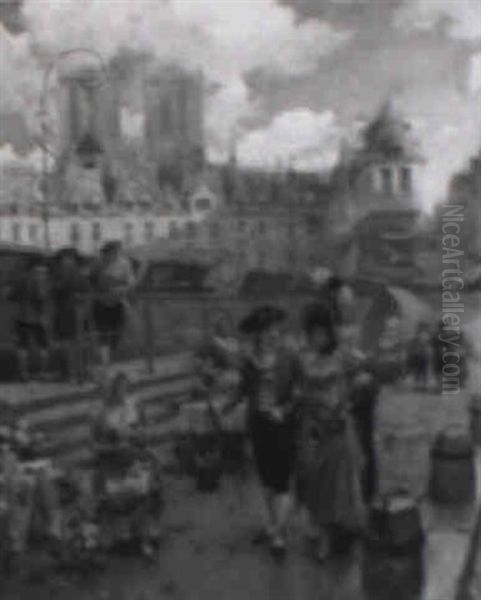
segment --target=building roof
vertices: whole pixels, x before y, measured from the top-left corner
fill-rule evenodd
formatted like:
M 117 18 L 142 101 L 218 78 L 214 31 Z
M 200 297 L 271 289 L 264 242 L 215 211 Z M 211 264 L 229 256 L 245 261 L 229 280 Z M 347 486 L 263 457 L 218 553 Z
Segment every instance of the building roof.
M 202 264 L 214 264 L 223 259 L 225 252 L 220 249 L 203 248 L 198 245 L 187 246 L 185 241 L 164 239 L 159 239 L 153 243 L 132 248 L 127 251 L 134 258 L 155 262 L 158 261 L 169 261 L 173 260 L 184 263 L 188 262 Z
M 372 122 L 368 125 L 364 132 L 364 147 L 363 151 L 382 155 L 387 158 L 398 159 L 406 158 L 412 160 L 420 160 L 421 157 L 413 136 L 412 130 L 410 125 L 391 100 L 384 104 L 379 112 Z

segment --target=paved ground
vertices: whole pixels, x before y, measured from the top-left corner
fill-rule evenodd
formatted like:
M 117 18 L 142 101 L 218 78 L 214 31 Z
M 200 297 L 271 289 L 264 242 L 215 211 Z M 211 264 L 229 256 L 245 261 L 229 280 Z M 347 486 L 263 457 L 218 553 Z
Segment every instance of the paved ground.
M 22 584 L 9 583 L 0 593 L 2 600 L 159 600 L 167 599 L 186 600 L 362 600 L 359 557 L 321 567 L 312 563 L 306 555 L 301 533 L 302 525 L 298 516 L 293 519 L 290 557 L 284 566 L 275 565 L 261 548 L 253 548 L 251 538 L 262 517 L 262 508 L 255 484 L 251 482 L 240 487 L 226 480 L 220 493 L 205 496 L 195 491 L 190 481 L 172 478 L 166 480 L 167 510 L 165 517 L 165 538 L 158 562 L 148 568 L 138 562 L 122 560 L 112 562 L 106 573 L 81 583 L 44 571 L 35 575 L 42 575 L 43 581 L 31 580 Z M 378 446 L 381 457 L 382 488 L 386 489 L 407 486 L 420 497 L 425 493 L 429 461 L 429 445 L 434 434 L 448 423 L 466 424 L 465 399 L 423 395 L 404 390 L 386 390 L 380 402 Z M 408 600 L 419 600 L 419 596 L 410 595 Z

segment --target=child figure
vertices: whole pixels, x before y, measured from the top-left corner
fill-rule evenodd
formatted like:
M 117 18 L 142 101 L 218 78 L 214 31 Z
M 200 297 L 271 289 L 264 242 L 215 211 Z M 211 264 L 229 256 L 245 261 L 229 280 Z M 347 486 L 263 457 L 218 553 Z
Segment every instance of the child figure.
M 96 488 L 102 534 L 107 538 L 106 545 L 110 548 L 119 542 L 139 541 L 143 555 L 148 558 L 153 557 L 159 541 L 159 523 L 162 504 L 159 470 L 156 458 L 148 451 L 144 414 L 131 394 L 129 381 L 124 373 L 118 373 L 107 387 L 103 408 L 93 430 L 96 459 Z

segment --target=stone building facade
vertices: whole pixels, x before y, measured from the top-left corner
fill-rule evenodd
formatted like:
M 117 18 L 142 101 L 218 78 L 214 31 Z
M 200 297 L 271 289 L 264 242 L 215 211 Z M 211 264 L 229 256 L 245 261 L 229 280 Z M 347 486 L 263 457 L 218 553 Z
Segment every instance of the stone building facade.
M 335 188 L 335 200 L 330 207 L 330 227 L 334 252 L 342 256 L 343 269 L 356 276 L 382 280 L 401 280 L 419 275 L 416 261 L 421 211 L 420 182 L 424 162 L 407 122 L 392 103 L 388 101 L 365 130 L 359 146 L 345 155 L 333 174 L 333 184 Z

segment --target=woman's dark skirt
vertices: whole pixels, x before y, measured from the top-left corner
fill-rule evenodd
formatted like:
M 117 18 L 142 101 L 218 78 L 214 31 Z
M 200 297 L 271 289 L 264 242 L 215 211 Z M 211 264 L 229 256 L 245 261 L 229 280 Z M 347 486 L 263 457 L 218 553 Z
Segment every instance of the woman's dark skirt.
M 292 417 L 288 417 L 280 422 L 273 420 L 267 413 L 257 412 L 250 416 L 250 430 L 255 462 L 261 482 L 267 488 L 276 493 L 284 493 L 288 491 L 295 461 L 295 429 Z
M 125 320 L 125 310 L 123 304 L 119 303 L 111 305 L 107 305 L 101 302 L 95 301 L 93 307 L 93 319 L 96 331 L 102 343 L 114 348 L 118 345 L 124 328 Z

